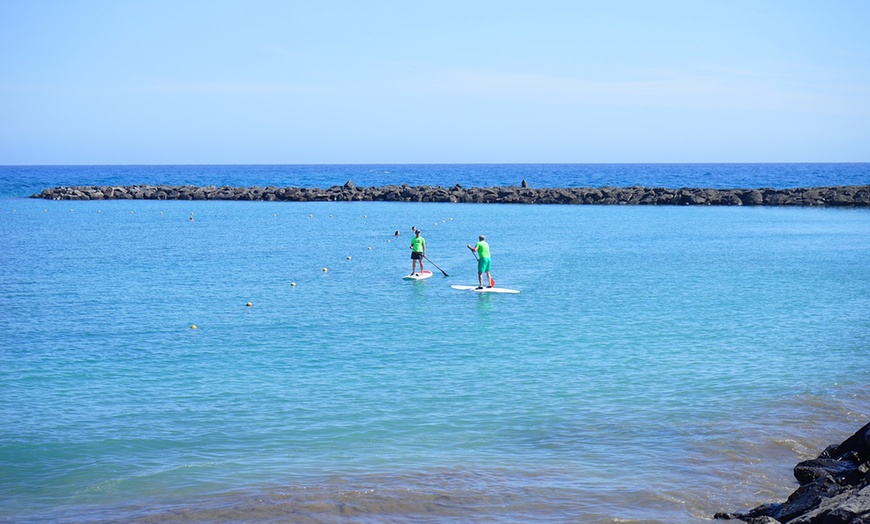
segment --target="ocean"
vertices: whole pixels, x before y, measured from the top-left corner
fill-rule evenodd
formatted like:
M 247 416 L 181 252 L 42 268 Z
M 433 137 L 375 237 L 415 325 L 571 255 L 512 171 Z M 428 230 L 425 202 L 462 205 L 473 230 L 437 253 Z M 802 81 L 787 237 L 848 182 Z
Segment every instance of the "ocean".
M 526 165 L 234 166 L 0 166 L 0 523 L 189 522 L 688 523 L 708 521 L 716 511 L 739 511 L 786 498 L 796 487 L 792 466 L 851 435 L 870 418 L 870 210 L 818 208 L 597 206 L 359 202 L 53 201 L 26 198 L 57 185 L 141 184 L 330 187 L 351 180 L 358 186 L 396 184 L 453 186 L 530 185 L 534 187 L 622 186 L 747 188 L 869 184 L 870 164 L 714 164 Z M 477 283 L 475 256 L 466 249 L 483 233 L 492 247 L 492 275 L 498 286 L 519 289 L 520 295 L 491 295 L 451 289 L 450 285 Z M 417 282 L 401 280 L 411 269 L 408 245 L 415 226 L 425 236 L 432 278 Z

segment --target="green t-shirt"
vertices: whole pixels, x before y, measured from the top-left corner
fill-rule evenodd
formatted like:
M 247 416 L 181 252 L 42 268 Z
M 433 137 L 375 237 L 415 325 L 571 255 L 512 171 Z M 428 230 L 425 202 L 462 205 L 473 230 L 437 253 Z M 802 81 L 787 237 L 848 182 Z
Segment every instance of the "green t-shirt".
M 479 254 L 480 258 L 490 258 L 490 248 L 487 242 L 483 241 L 479 241 L 476 245 L 478 254 Z
M 411 246 L 413 252 L 422 253 L 424 250 L 425 240 L 422 236 L 416 237 L 411 239 Z

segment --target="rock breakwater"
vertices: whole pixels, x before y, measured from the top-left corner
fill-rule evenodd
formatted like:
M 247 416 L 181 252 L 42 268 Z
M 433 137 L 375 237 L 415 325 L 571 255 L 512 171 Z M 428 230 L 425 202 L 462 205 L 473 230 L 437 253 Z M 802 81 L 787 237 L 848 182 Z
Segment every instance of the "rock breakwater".
M 772 503 L 759 506 L 745 513 L 717 513 L 715 519 L 738 519 L 751 524 L 861 524 L 870 522 L 870 424 L 867 424 L 839 445 L 831 445 L 816 458 L 798 463 L 794 469 L 794 475 L 800 486 L 782 503 Z
M 349 181 L 343 185 L 325 189 L 296 187 L 260 187 L 136 185 L 124 186 L 82 186 L 49 188 L 31 197 L 55 200 L 109 200 L 113 199 L 286 201 L 300 202 L 329 201 L 445 202 L 460 203 L 628 205 L 792 206 L 870 207 L 870 185 L 820 187 L 781 189 L 738 189 L 621 187 L 531 188 L 524 180 L 521 186 L 510 186 L 465 188 L 457 184 L 453 187 L 396 185 L 373 187 L 358 187 Z

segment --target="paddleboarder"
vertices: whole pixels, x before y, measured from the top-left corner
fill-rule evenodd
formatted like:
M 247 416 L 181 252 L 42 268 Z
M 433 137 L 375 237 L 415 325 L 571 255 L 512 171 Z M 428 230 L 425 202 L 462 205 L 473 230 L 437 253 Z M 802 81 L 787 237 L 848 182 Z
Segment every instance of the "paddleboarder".
M 490 250 L 489 244 L 486 241 L 484 235 L 480 235 L 479 240 L 473 248 L 470 244 L 466 246 L 478 257 L 478 269 L 479 287 L 476 289 L 483 289 L 483 274 L 485 273 L 487 277 L 488 287 L 494 287 L 494 283 L 490 271 L 491 267 Z
M 414 275 L 417 262 L 419 261 L 420 268 L 419 273 L 422 274 L 423 270 L 423 260 L 426 255 L 426 246 L 425 239 L 421 236 L 421 232 L 419 229 L 415 229 L 415 236 L 411 241 L 410 247 L 411 251 L 412 269 L 411 275 Z

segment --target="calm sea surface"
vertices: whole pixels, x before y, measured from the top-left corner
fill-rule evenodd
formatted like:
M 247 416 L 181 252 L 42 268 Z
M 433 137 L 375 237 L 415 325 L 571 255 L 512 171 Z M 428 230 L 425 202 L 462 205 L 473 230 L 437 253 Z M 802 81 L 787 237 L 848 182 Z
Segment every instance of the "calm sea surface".
M 870 212 L 858 209 L 480 205 L 457 204 L 146 201 L 57 202 L 24 198 L 54 185 L 102 184 L 289 185 L 328 187 L 352 179 L 356 185 L 517 185 L 524 179 L 534 186 L 784 187 L 870 183 L 869 164 L 689 165 L 0 167 L 0 522 L 488 522 L 690 523 L 786 497 L 796 486 L 791 467 L 855 432 L 870 416 Z M 481 295 L 449 288 L 477 282 L 474 256 L 464 248 L 485 233 L 493 251 L 493 276 L 499 286 L 522 290 L 519 295 Z M 406 282 L 412 225 L 423 231 L 434 276 L 423 282 Z

